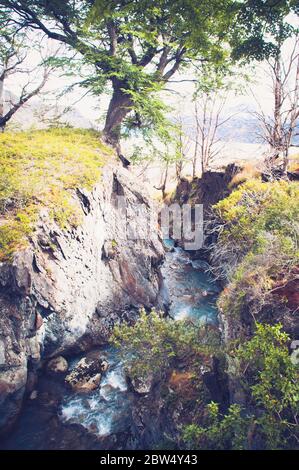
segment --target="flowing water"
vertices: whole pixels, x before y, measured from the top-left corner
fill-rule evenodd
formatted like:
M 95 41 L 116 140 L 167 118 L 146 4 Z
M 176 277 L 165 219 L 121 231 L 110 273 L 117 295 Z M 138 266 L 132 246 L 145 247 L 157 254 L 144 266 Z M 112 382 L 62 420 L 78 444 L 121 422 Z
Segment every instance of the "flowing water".
M 109 369 L 102 380 L 100 388 L 86 395 L 78 394 L 67 394 L 64 399 L 60 411 L 60 416 L 62 421 L 82 424 L 90 430 L 100 436 L 104 436 L 125 430 L 130 416 L 129 412 L 132 395 L 128 389 L 122 363 L 119 358 L 117 352 L 113 347 L 105 348 L 105 356 L 110 365 Z M 102 352 L 98 350 L 98 355 L 103 356 Z
M 192 318 L 200 323 L 208 323 L 217 324 L 217 310 L 216 303 L 219 292 L 219 289 L 212 276 L 208 274 L 208 264 L 202 260 L 192 260 L 188 253 L 181 248 L 174 246 L 172 240 L 166 240 L 165 245 L 170 250 L 166 252 L 166 258 L 162 268 L 162 274 L 164 278 L 167 293 L 169 297 L 170 305 L 169 314 L 176 320 L 180 320 L 186 318 Z
M 109 437 L 121 433 L 125 433 L 130 426 L 130 405 L 134 397 L 127 386 L 122 364 L 116 351 L 111 347 L 92 352 L 106 358 L 111 366 L 103 378 L 100 388 L 88 394 L 80 394 L 71 392 L 60 385 L 59 392 L 59 405 L 48 406 L 50 401 L 48 390 L 50 385 L 56 387 L 43 379 L 41 383 L 39 393 L 44 399 L 29 401 L 25 406 L 15 430 L 3 444 L 1 448 L 20 449 L 74 448 L 86 448 L 87 442 L 90 448 L 97 448 L 97 444 L 90 444 L 90 434 L 96 435 L 98 439 L 108 439 L 105 445 L 109 447 Z M 194 260 L 182 249 L 174 246 L 172 240 L 166 240 L 165 245 L 167 249 L 166 258 L 162 268 L 162 273 L 164 280 L 164 292 L 170 303 L 169 314 L 175 320 L 187 318 L 192 318 L 202 323 L 208 323 L 217 324 L 217 313 L 216 302 L 219 290 L 213 279 L 207 272 L 207 264 L 200 260 Z M 71 369 L 79 361 L 79 356 L 70 363 Z M 87 441 L 82 438 L 82 430 L 88 431 Z M 79 431 L 80 437 L 73 438 L 73 431 L 77 437 Z

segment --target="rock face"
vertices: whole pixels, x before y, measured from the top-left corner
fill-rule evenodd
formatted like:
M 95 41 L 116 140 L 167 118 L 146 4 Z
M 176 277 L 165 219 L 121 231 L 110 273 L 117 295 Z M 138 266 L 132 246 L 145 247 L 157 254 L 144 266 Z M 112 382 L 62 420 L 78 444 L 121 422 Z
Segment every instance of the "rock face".
M 57 357 L 52 359 L 48 362 L 47 367 L 47 372 L 51 375 L 62 375 L 67 373 L 68 369 L 68 363 L 64 357 L 63 356 L 59 356 Z
M 174 200 L 179 202 L 182 204 L 188 202 L 200 204 L 203 204 L 203 208 L 205 213 L 209 211 L 210 207 L 222 199 L 229 195 L 232 189 L 229 185 L 236 174 L 241 171 L 241 168 L 234 164 L 230 164 L 222 171 L 208 171 L 200 178 L 196 178 L 191 182 L 188 180 L 182 179 L 176 189 L 176 192 L 174 196 Z
M 111 164 L 105 167 L 100 181 L 93 191 L 77 190 L 73 196 L 76 201 L 80 201 L 82 221 L 78 227 L 63 230 L 50 218 L 47 209 L 41 212 L 36 232 L 27 249 L 15 253 L 12 263 L 0 263 L 0 429 L 12 424 L 18 414 L 26 386 L 27 374 L 35 371 L 42 361 L 66 353 L 75 353 L 105 343 L 115 322 L 133 319 L 142 305 L 148 308 L 159 305 L 162 280 L 159 267 L 164 255 L 162 244 L 156 233 L 150 230 L 150 220 L 154 209 L 150 201 L 129 171 Z M 138 232 L 138 239 L 133 235 L 134 230 Z
M 78 363 L 71 373 L 66 376 L 65 381 L 74 391 L 82 393 L 87 392 L 94 390 L 99 386 L 103 372 L 107 371 L 108 367 L 109 367 L 106 361 L 103 361 L 99 359 L 87 358 L 83 357 Z

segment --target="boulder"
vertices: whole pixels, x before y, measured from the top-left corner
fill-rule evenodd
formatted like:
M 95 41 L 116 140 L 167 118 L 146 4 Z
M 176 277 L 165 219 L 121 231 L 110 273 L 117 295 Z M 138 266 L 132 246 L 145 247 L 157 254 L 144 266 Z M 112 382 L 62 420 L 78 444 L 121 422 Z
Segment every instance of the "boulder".
M 139 395 L 146 395 L 150 393 L 152 387 L 153 381 L 153 377 L 151 374 L 148 377 L 144 378 L 129 378 L 129 381 L 134 392 L 135 392 Z
M 102 361 L 101 359 L 101 370 L 102 372 L 106 372 L 109 368 L 109 362 L 107 360 L 103 359 Z
M 99 385 L 101 380 L 102 372 L 108 368 L 108 364 L 107 361 L 102 361 L 101 359 L 97 359 L 84 357 L 78 363 L 72 371 L 66 376 L 65 380 L 66 384 L 70 386 L 73 390 L 80 393 L 89 392 L 96 389 Z
M 66 359 L 62 356 L 57 356 L 49 361 L 47 365 L 47 372 L 51 375 L 62 375 L 67 373 L 68 369 L 68 363 Z
M 37 390 L 33 390 L 30 395 L 30 397 L 29 395 L 30 400 L 34 400 L 37 399 L 38 395 L 38 394 Z

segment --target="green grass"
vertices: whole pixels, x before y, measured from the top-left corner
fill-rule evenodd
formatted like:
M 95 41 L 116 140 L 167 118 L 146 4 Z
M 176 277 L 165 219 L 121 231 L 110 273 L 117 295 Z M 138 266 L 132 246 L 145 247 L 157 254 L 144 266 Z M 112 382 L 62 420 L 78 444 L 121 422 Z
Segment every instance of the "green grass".
M 271 291 L 277 281 L 288 277 L 289 273 L 299 264 L 298 234 L 299 220 L 299 182 L 278 181 L 270 182 L 263 182 L 256 179 L 248 181 L 240 186 L 227 197 L 213 207 L 221 221 L 222 229 L 217 242 L 222 252 L 222 259 L 224 264 L 228 253 L 234 253 L 238 258 L 238 262 L 230 276 L 229 283 L 220 296 L 219 305 L 224 313 L 237 314 L 241 312 L 244 305 L 254 301 L 262 306 L 267 303 L 271 303 Z
M 299 173 L 299 154 L 294 154 L 289 157 L 289 162 L 288 169 L 290 172 L 294 172 Z
M 81 212 L 79 204 L 72 196 L 76 188 L 82 188 L 91 189 L 101 176 L 101 168 L 108 159 L 112 157 L 112 151 L 101 143 L 99 134 L 94 131 L 87 130 L 62 128 L 60 129 L 37 130 L 26 132 L 9 132 L 0 134 L 0 161 L 1 165 L 0 184 L 0 261 L 9 260 L 14 252 L 27 246 L 28 240 L 34 232 L 39 213 L 42 207 L 47 207 L 51 218 L 63 228 L 70 224 L 77 226 L 80 222 Z

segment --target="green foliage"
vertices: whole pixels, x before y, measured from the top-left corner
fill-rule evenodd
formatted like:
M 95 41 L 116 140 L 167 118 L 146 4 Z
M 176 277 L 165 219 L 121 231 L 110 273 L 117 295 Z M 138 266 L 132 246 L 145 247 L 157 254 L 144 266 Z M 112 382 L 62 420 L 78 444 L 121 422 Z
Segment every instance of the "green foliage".
M 251 180 L 246 183 L 233 192 L 229 197 L 219 202 L 215 207 L 217 212 L 225 224 L 225 228 L 221 236 L 222 241 L 233 239 L 237 242 L 243 253 L 246 253 L 250 250 L 257 251 L 264 249 L 266 234 L 271 233 L 276 236 L 282 241 L 291 240 L 295 238 L 295 231 L 292 229 L 293 223 L 299 219 L 299 187 L 297 183 L 291 183 L 284 181 L 279 181 L 271 183 L 264 183 L 258 180 Z
M 298 4 L 297 0 L 287 0 L 274 3 L 270 0 L 250 0 L 240 3 L 240 9 L 238 15 L 238 22 L 235 26 L 232 32 L 232 45 L 234 58 L 243 58 L 247 59 L 253 57 L 258 60 L 262 60 L 276 54 L 277 50 L 277 42 L 278 38 L 285 39 L 295 32 L 295 28 L 290 25 L 286 19 L 288 13 L 293 12 L 298 15 Z
M 26 132 L 6 133 L 0 135 L 0 158 L 1 164 L 0 187 L 0 211 L 1 215 L 0 236 L 0 260 L 9 259 L 16 249 L 26 246 L 26 240 L 33 233 L 40 209 L 44 207 L 48 209 L 51 217 L 62 227 L 71 224 L 79 224 L 81 211 L 78 205 L 72 196 L 75 189 L 80 187 L 91 189 L 100 176 L 102 166 L 111 153 L 100 141 L 98 134 L 92 131 L 69 129 L 65 128 Z
M 218 258 L 226 268 L 231 283 L 221 296 L 220 304 L 225 313 L 238 313 L 241 309 L 244 302 L 257 301 L 262 305 L 270 301 L 269 296 L 274 283 L 298 264 L 299 258 L 298 239 L 299 217 L 299 185 L 295 182 L 280 181 L 264 183 L 257 179 L 246 181 L 227 198 L 219 202 L 214 208 L 221 228 L 216 249 Z
M 296 10 L 296 1 L 282 0 L 274 6 L 272 1 L 249 0 L 241 3 L 233 0 L 156 0 L 135 0 L 131 1 L 119 0 L 103 0 L 74 2 L 70 0 L 62 2 L 57 1 L 45 2 L 34 0 L 23 2 L 12 0 L 0 0 L 1 14 L 9 18 L 12 8 L 17 19 L 30 27 L 41 30 L 51 38 L 62 42 L 80 54 L 82 65 L 87 66 L 88 72 L 82 79 L 81 84 L 97 95 L 107 91 L 107 84 L 112 85 L 114 91 L 118 97 L 121 90 L 129 99 L 127 109 L 138 115 L 138 120 L 142 120 L 141 130 L 156 128 L 162 130 L 162 116 L 164 109 L 156 95 L 157 89 L 162 89 L 173 74 L 193 63 L 200 66 L 205 62 L 219 70 L 225 68 L 232 58 L 251 57 L 260 59 L 274 52 L 273 39 L 276 33 L 275 25 L 279 24 L 286 34 L 290 34 L 290 29 L 284 19 L 289 12 Z M 52 60 L 52 65 L 65 67 L 72 72 L 81 70 L 77 56 L 72 62 L 59 57 Z M 137 121 L 130 117 L 126 128 Z M 139 127 L 134 125 L 135 130 Z
M 236 404 L 231 405 L 228 410 L 227 414 L 220 413 L 218 403 L 211 402 L 207 407 L 207 414 L 205 426 L 201 426 L 194 424 L 189 425 L 184 428 L 182 436 L 183 440 L 187 443 L 189 448 L 194 449 L 229 450 L 231 449 L 236 450 L 244 449 L 246 441 L 246 433 L 247 419 L 241 416 L 241 407 Z
M 147 88 L 143 90 L 138 89 L 138 91 L 128 90 L 126 93 L 132 98 L 132 108 L 133 112 L 124 120 L 124 126 L 123 137 L 128 138 L 133 132 L 136 136 L 141 135 L 146 143 L 150 144 L 151 146 L 155 139 L 165 144 L 171 141 L 173 125 L 167 118 L 166 115 L 170 108 L 163 103 L 158 93 L 161 89 L 161 85 L 157 83 L 154 87 L 152 83 L 151 88 Z
M 150 374 L 160 374 L 164 375 L 167 371 L 172 369 L 177 363 L 185 357 L 191 362 L 193 357 L 199 359 L 198 356 L 203 353 L 207 353 L 212 346 L 205 345 L 202 336 L 200 327 L 196 326 L 192 322 L 167 320 L 154 310 L 148 314 L 143 309 L 138 319 L 133 326 L 123 323 L 115 327 L 111 339 L 112 343 L 119 349 L 130 371 L 130 376 L 138 378 L 145 378 Z
M 263 440 L 266 447 L 272 449 L 288 446 L 288 443 L 296 442 L 295 437 L 299 435 L 299 426 L 297 420 L 299 409 L 299 369 L 291 362 L 288 346 L 290 338 L 282 329 L 282 325 L 267 325 L 257 324 L 255 336 L 238 349 L 236 355 L 240 363 L 239 373 L 245 372 L 242 379 L 245 390 L 250 392 L 252 402 L 259 412 L 255 419 L 257 430 Z
M 225 414 L 219 412 L 219 406 L 215 403 L 210 403 L 207 408 L 207 415 L 203 425 L 195 423 L 184 428 L 182 439 L 192 448 L 207 449 L 249 449 L 253 448 L 276 449 L 290 449 L 298 447 L 299 426 L 297 419 L 299 411 L 299 369 L 291 361 L 287 345 L 289 341 L 288 335 L 282 331 L 280 324 L 275 326 L 258 324 L 254 337 L 239 348 L 232 349 L 231 354 L 238 365 L 236 374 L 242 382 L 244 388 L 249 397 L 249 405 L 246 410 L 236 404 L 232 404 Z

